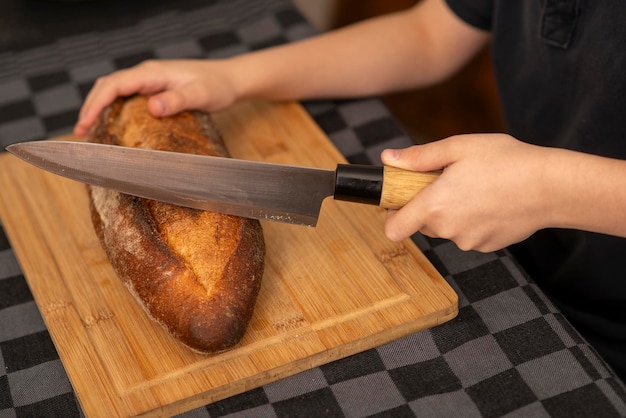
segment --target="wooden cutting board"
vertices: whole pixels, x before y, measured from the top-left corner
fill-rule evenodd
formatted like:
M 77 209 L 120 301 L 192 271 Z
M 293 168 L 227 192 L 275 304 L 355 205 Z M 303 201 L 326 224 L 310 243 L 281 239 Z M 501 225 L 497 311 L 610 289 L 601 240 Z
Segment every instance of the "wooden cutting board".
M 393 244 L 383 235 L 384 211 L 378 208 L 326 199 L 317 228 L 312 228 L 268 222 L 263 223 L 267 251 L 265 275 L 253 318 L 242 342 L 232 350 L 215 355 L 197 355 L 171 338 L 146 316 L 115 275 L 97 239 L 90 222 L 85 186 L 35 168 L 6 153 L 0 155 L 0 216 L 46 324 L 82 406 L 87 416 L 165 416 L 179 413 L 376 346 L 451 319 L 457 314 L 457 296 L 411 240 Z M 345 161 L 299 104 L 244 103 L 214 115 L 233 157 L 328 168 Z

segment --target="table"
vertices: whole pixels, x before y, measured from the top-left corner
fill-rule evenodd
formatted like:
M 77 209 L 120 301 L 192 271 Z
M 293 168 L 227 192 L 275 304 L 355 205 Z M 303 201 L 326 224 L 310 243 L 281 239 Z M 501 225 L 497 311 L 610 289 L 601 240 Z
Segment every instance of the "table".
M 379 347 L 292 376 L 183 414 L 190 417 L 243 416 L 504 416 L 626 416 L 626 387 L 526 274 L 518 266 L 506 250 L 492 253 L 462 252 L 451 242 L 415 235 L 414 241 L 459 295 L 459 316 L 450 322 Z M 69 133 L 85 94 L 98 76 L 135 64 L 147 58 L 222 57 L 305 38 L 316 32 L 288 0 L 221 0 L 158 14 L 120 28 L 75 34 L 41 47 L 0 52 L 0 148 L 12 143 Z M 0 416 L 81 416 L 82 412 L 0 222 Z M 302 104 L 350 163 L 379 163 L 379 153 L 383 148 L 408 146 L 413 144 L 378 98 L 357 100 L 313 101 Z

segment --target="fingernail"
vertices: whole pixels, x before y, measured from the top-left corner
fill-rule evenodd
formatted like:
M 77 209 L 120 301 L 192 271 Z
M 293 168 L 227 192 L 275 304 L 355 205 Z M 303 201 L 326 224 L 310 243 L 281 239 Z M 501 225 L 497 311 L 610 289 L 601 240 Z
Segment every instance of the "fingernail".
M 161 116 L 165 114 L 166 110 L 166 105 L 164 101 L 159 97 L 155 97 L 157 98 L 153 98 L 153 110 L 156 116 Z
M 394 149 L 388 149 L 383 151 L 383 159 L 384 159 L 388 161 L 393 161 L 398 159 L 400 155 L 400 150 Z

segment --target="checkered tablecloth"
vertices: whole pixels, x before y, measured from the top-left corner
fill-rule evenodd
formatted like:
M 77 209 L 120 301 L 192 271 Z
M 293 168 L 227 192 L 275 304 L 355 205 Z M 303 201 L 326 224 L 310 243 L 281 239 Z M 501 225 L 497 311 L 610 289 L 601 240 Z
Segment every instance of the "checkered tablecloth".
M 506 252 L 487 253 L 462 252 L 451 242 L 416 236 L 412 238 L 459 295 L 459 316 L 450 322 L 379 347 L 298 374 L 183 414 L 188 417 L 393 416 L 450 416 L 613 417 L 626 416 L 626 387 Z M 0 145 L 70 133 L 83 99 L 96 77 L 150 58 L 222 57 L 304 38 L 316 33 L 289 1 L 280 0 L 222 0 L 189 10 L 175 10 L 142 20 L 133 26 L 66 37 L 41 48 L 0 52 Z M 71 417 L 83 415 L 72 388 L 0 223 L 0 417 L 47 416 Z M 320 101 L 304 103 L 308 112 L 351 163 L 378 163 L 382 148 L 410 146 L 411 141 L 378 99 L 343 101 Z

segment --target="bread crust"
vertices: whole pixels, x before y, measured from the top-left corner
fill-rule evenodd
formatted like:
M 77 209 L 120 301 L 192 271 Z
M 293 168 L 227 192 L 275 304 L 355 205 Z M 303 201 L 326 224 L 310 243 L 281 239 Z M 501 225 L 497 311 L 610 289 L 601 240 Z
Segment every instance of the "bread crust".
M 255 220 L 197 210 L 127 195 L 103 188 L 88 186 L 92 223 L 102 245 L 116 273 L 150 316 L 181 342 L 196 351 L 207 353 L 223 351 L 237 344 L 244 334 L 253 312 L 263 275 L 265 246 L 261 224 Z M 140 95 L 127 99 L 119 99 L 105 110 L 87 139 L 91 142 L 225 157 L 229 156 L 220 135 L 207 113 L 187 111 L 171 117 L 155 118 L 147 111 L 147 99 Z

